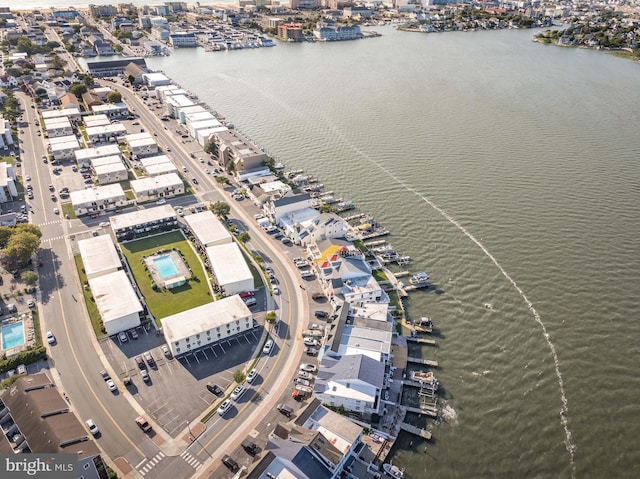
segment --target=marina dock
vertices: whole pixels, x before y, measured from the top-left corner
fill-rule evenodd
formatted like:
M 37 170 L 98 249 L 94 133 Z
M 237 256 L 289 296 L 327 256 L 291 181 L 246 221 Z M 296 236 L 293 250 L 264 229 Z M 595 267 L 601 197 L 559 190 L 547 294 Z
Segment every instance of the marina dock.
M 419 414 L 424 414 L 431 417 L 437 417 L 437 408 L 434 404 L 434 406 L 425 406 L 421 408 L 406 406 L 402 405 L 406 410 L 408 412 Z
M 412 425 L 402 422 L 400 425 L 401 430 L 415 435 L 427 440 L 431 440 L 431 434 L 430 432 Z
M 409 362 L 421 364 L 436 368 L 438 367 L 438 362 L 433 360 L 429 360 L 418 358 L 411 357 L 407 357 L 407 361 Z
M 422 338 L 414 337 L 406 337 L 407 341 L 422 344 L 428 345 L 435 346 L 435 340 L 431 339 Z

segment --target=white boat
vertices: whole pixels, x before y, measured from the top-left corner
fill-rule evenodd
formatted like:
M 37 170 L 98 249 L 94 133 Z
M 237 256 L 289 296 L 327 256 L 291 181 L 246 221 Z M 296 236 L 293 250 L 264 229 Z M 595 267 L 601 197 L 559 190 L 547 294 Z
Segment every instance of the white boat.
M 411 284 L 415 286 L 419 286 L 426 285 L 428 281 L 429 277 L 427 273 L 425 272 L 419 272 L 421 273 L 414 274 L 410 279 Z
M 391 477 L 397 479 L 403 479 L 404 475 L 404 472 L 396 466 L 391 463 L 384 463 L 383 465 L 383 469 L 386 474 Z

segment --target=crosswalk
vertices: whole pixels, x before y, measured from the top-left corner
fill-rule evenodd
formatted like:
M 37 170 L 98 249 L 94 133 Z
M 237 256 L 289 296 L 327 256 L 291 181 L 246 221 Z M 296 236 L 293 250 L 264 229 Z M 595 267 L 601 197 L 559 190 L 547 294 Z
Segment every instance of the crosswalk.
M 198 470 L 202 465 L 198 459 L 197 459 L 193 456 L 186 450 L 180 454 L 180 457 L 184 459 L 187 463 L 188 464 L 196 470 Z
M 150 459 L 145 462 L 144 461 L 137 466 L 137 468 L 141 475 L 145 475 L 159 462 L 166 456 L 163 452 L 158 452 L 154 457 Z
M 43 238 L 42 241 L 54 241 L 63 239 L 66 237 L 63 235 L 59 235 L 59 236 Z
M 150 472 L 166 455 L 162 452 L 158 452 L 153 458 L 147 460 L 143 459 L 136 467 L 136 468 L 141 475 L 144 476 Z M 202 467 L 202 463 L 198 459 L 193 456 L 186 450 L 179 454 L 181 458 L 190 466 L 196 470 Z

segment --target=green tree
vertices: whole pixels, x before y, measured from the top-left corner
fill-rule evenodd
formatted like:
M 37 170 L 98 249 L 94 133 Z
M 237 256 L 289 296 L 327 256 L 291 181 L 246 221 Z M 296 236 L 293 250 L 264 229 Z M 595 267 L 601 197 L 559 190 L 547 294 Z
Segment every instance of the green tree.
M 33 234 L 38 237 L 39 240 L 42 236 L 42 232 L 40 228 L 36 225 L 28 223 L 20 223 L 15 226 L 14 230 L 13 228 L 14 232 L 27 232 Z
M 49 41 L 46 43 L 46 47 L 52 50 L 56 48 L 60 47 L 60 43 L 56 41 Z
M 6 246 L 10 238 L 14 231 L 15 230 L 11 228 L 6 226 L 0 226 L 0 249 L 4 249 Z
M 217 176 L 216 178 L 216 182 L 222 185 L 223 184 L 227 184 L 229 183 L 229 179 L 225 176 Z
M 108 94 L 106 98 L 108 103 L 119 103 L 122 101 L 122 97 L 121 93 L 116 91 L 113 91 Z
M 21 274 L 21 278 L 22 282 L 29 286 L 34 286 L 38 281 L 38 274 L 33 271 L 26 271 Z
M 35 234 L 28 232 L 17 232 L 11 236 L 3 252 L 5 256 L 19 264 L 25 264 L 30 260 L 32 256 L 40 248 L 40 238 Z
M 134 76 L 130 74 L 129 74 L 127 78 L 130 84 L 134 84 L 135 80 L 135 76 Z
M 75 83 L 70 88 L 70 92 L 75 95 L 78 99 L 81 99 L 81 96 L 88 91 L 87 87 L 85 84 Z
M 221 218 L 225 218 L 229 215 L 230 211 L 230 205 L 227 203 L 223 201 L 217 201 L 210 206 L 210 210 L 216 215 Z
M 248 232 L 246 231 L 242 231 L 238 236 L 238 241 L 243 242 L 241 243 L 246 243 L 250 240 L 250 236 Z
M 264 317 L 265 322 L 269 324 L 270 328 L 274 326 L 272 325 L 276 322 L 277 318 L 275 311 L 270 311 L 266 313 L 265 318 Z
M 245 380 L 245 376 L 246 377 L 244 372 L 240 370 L 236 370 L 233 375 L 233 378 L 235 382 L 239 384 L 243 382 Z

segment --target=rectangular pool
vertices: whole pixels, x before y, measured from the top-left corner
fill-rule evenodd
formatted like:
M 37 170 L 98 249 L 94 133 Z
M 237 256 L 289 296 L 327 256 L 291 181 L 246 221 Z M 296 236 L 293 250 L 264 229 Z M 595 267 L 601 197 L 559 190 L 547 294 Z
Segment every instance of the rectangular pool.
M 24 322 L 20 321 L 12 324 L 2 326 L 1 330 L 2 340 L 2 349 L 4 350 L 11 349 L 16 347 L 21 346 L 25 343 L 25 336 L 23 323 Z
M 155 265 L 160 276 L 164 279 L 178 274 L 178 269 L 172 259 L 169 255 L 165 255 L 152 259 Z

